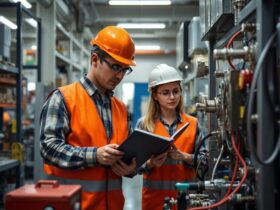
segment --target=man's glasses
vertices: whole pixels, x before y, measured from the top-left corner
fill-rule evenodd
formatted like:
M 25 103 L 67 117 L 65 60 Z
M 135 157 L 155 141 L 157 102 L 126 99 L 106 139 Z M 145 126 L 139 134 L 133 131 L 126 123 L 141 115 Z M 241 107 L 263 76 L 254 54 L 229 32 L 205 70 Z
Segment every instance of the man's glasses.
M 181 90 L 179 89 L 174 89 L 173 91 L 167 90 L 166 90 L 159 92 L 156 93 L 163 95 L 165 97 L 169 97 L 167 98 L 171 97 L 171 93 L 174 97 L 177 97 L 181 95 Z
M 122 72 L 122 73 L 127 75 L 131 73 L 134 70 L 130 67 L 122 68 L 123 67 L 118 64 L 112 64 L 103 57 L 99 55 L 99 58 L 103 61 L 109 66 L 111 70 L 117 73 Z

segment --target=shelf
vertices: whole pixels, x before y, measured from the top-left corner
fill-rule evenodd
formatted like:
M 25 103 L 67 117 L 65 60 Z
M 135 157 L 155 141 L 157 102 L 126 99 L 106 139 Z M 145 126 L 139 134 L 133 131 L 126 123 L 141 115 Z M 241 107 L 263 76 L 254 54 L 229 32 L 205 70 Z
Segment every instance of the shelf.
M 23 69 L 36 70 L 39 68 L 38 65 L 23 65 L 22 67 Z
M 62 24 L 58 22 L 57 21 L 56 26 L 60 31 L 61 32 L 62 32 L 64 36 L 70 39 L 70 37 L 71 37 L 69 32 L 67 32 L 67 30 L 61 25 Z
M 12 159 L 8 159 L 6 160 L 0 160 L 0 172 L 8 170 L 16 167 L 19 166 L 19 161 L 17 160 Z
M 16 80 L 15 79 L 1 78 L 0 79 L 0 85 L 11 85 L 12 86 L 16 85 Z
M 76 63 L 72 63 L 73 67 L 79 71 L 80 72 L 81 72 L 83 67 L 80 65 Z
M 68 64 L 72 63 L 71 62 L 70 59 L 65 56 L 62 54 L 56 51 L 55 54 L 55 56 L 64 62 Z
M 9 104 L 11 103 L 8 104 L 4 103 L 0 103 L 0 108 L 15 108 L 16 106 L 16 104 Z
M 213 40 L 219 40 L 222 36 L 223 38 L 224 34 L 234 26 L 234 15 L 230 13 L 228 14 L 222 14 L 220 17 L 202 37 L 202 41 Z
M 14 73 L 18 74 L 18 68 L 13 66 L 8 65 L 0 63 L 0 71 L 2 71 L 10 73 Z

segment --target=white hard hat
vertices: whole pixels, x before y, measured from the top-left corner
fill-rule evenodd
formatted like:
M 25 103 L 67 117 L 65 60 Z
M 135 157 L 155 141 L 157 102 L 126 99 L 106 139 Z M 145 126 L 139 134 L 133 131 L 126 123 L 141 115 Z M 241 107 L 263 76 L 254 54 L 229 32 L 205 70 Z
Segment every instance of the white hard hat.
M 176 69 L 166 64 L 159 64 L 156 68 L 151 71 L 149 78 L 149 82 L 148 86 L 149 90 L 154 87 L 159 85 L 177 81 L 182 81 L 182 78 L 179 73 Z

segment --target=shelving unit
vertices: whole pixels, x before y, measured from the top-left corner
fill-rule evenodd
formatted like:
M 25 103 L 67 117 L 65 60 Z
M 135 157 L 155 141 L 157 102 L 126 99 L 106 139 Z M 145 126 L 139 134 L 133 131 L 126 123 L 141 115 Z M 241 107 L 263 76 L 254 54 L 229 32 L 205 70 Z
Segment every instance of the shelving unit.
M 4 128 L 2 117 L 5 110 L 14 113 L 15 122 L 12 122 L 12 127 L 11 136 L 9 136 L 9 146 L 7 151 L 3 151 L 1 146 L 0 159 L 0 170 L 1 174 L 11 172 L 12 176 L 15 176 L 15 187 L 19 187 L 23 184 L 24 174 L 24 163 L 21 157 L 24 155 L 22 150 L 18 151 L 20 155 L 16 156 L 14 152 L 15 148 L 20 149 L 24 144 L 22 136 L 23 130 L 22 124 L 23 116 L 23 98 L 27 88 L 27 81 L 23 77 L 23 69 L 28 69 L 36 71 L 38 82 L 41 78 L 41 23 L 40 19 L 34 17 L 30 11 L 26 9 L 19 3 L 4 3 L 0 2 L 0 14 L 17 24 L 17 29 L 10 32 L 12 39 L 10 50 L 10 58 L 7 60 L 2 60 L 0 64 L 0 73 L 2 76 L 0 79 L 0 87 L 3 87 L 14 90 L 15 94 L 15 103 L 7 103 L 4 101 L 0 102 L 0 131 Z M 38 50 L 34 50 L 34 63 L 29 63 L 25 66 L 24 54 L 25 50 L 31 47 L 32 42 L 36 44 Z M 26 19 L 32 19 L 36 24 L 34 31 Z M 2 178 L 10 179 L 11 177 L 3 176 Z M 15 128 L 13 128 L 13 124 L 15 124 Z
M 66 29 L 57 19 L 56 21 L 56 49 L 55 53 L 56 61 L 56 65 L 59 69 L 59 67 L 63 67 L 63 71 L 66 69 L 67 77 L 67 83 L 71 83 L 71 82 L 79 80 L 82 75 L 86 72 L 89 66 L 89 58 L 90 54 L 81 43 L 83 43 L 80 39 L 76 38 L 74 33 L 67 32 L 71 30 L 71 26 L 68 26 L 70 29 Z M 57 72 L 59 74 L 65 74 L 65 72 Z

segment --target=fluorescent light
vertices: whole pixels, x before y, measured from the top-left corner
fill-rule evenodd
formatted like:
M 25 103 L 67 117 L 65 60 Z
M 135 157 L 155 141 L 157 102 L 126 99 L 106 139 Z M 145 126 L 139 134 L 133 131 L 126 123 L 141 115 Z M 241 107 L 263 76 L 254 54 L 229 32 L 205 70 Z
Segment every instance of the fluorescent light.
M 163 23 L 120 23 L 116 25 L 119 27 L 129 29 L 163 29 L 167 26 Z
M 28 9 L 29 9 L 33 6 L 26 0 L 11 0 L 16 3 L 17 2 L 21 2 L 22 5 Z
M 31 48 L 33 50 L 37 50 L 37 46 L 36 45 L 32 45 Z
M 37 28 L 37 22 L 32 18 L 26 18 L 25 21 L 32 26 L 32 27 Z
M 136 45 L 135 48 L 137 50 L 160 50 L 160 46 L 158 45 Z
M 17 25 L 12 22 L 3 16 L 0 16 L 0 22 L 1 22 L 10 28 L 14 30 L 18 29 L 17 28 Z
M 151 1 L 135 0 L 110 0 L 109 3 L 109 5 L 171 5 L 171 0 L 165 0 Z

